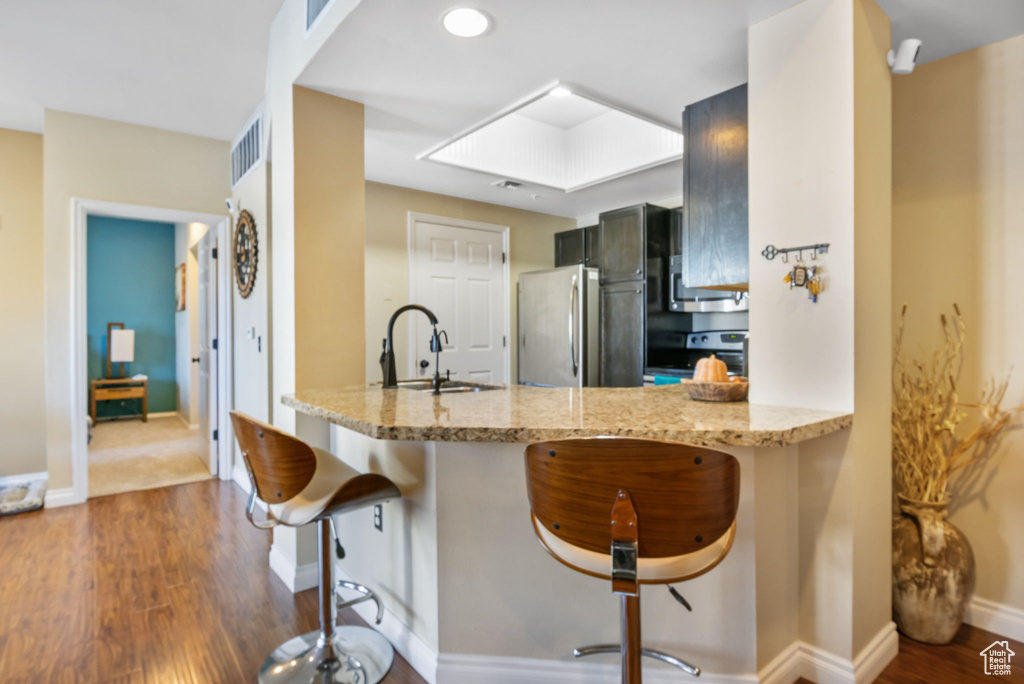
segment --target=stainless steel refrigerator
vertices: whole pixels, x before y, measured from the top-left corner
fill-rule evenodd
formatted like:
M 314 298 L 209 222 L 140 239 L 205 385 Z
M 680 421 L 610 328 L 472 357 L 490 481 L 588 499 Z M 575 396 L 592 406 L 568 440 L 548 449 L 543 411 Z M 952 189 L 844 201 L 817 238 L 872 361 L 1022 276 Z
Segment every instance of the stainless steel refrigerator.
M 599 275 L 597 269 L 574 265 L 554 269 L 524 273 L 519 276 L 518 291 L 518 380 L 520 384 L 565 387 L 597 386 L 599 370 Z

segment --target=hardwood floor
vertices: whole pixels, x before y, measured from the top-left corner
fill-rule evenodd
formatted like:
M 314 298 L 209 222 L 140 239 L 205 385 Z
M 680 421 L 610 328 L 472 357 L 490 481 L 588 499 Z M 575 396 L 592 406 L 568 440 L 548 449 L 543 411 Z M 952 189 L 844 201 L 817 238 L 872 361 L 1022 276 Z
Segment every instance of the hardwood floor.
M 292 595 L 268 568 L 270 534 L 251 527 L 244 517 L 244 495 L 236 485 L 215 480 L 114 495 L 91 500 L 85 505 L 39 511 L 0 520 L 0 683 L 221 684 L 252 682 L 266 655 L 288 638 L 317 628 L 316 590 Z M 425 684 L 409 665 L 397 655 L 386 684 Z M 361 624 L 359 617 L 346 609 L 341 621 Z
M 266 655 L 287 638 L 316 629 L 316 590 L 292 595 L 268 568 L 269 535 L 250 526 L 244 516 L 244 494 L 233 484 L 213 480 L 97 498 L 82 506 L 39 511 L 0 520 L 0 681 L 4 684 L 228 684 L 252 682 Z M 983 673 L 980 651 L 997 639 L 996 635 L 965 625 L 951 646 L 926 646 L 901 637 L 899 655 L 877 680 L 877 684 L 949 684 L 992 680 Z M 426 684 L 399 655 L 385 684 Z M 1024 681 L 1024 659 L 1011 675 L 1001 681 Z M 342 622 L 362 623 L 349 609 L 342 614 Z M 1010 640 L 1011 650 L 1024 655 L 1024 644 Z
M 1024 682 L 1024 662 L 1019 666 L 1011 660 L 1011 676 L 994 677 L 984 674 L 982 658 L 978 653 L 997 640 L 1007 640 L 1011 649 L 1017 653 L 1024 653 L 1024 644 L 965 624 L 960 630 L 952 643 L 944 646 L 927 645 L 912 640 L 900 634 L 899 653 L 873 684 L 960 684 L 966 682 Z M 796 684 L 814 684 L 808 680 L 800 679 Z

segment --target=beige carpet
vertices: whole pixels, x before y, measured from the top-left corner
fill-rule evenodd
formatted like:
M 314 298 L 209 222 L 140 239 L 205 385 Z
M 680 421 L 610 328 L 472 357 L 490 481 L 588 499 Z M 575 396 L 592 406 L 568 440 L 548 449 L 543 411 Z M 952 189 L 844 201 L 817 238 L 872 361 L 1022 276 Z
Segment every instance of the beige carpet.
M 206 459 L 206 445 L 199 435 L 198 430 L 188 430 L 178 417 L 158 417 L 144 423 L 140 420 L 100 422 L 93 429 L 93 438 L 88 451 L 89 473 L 89 497 L 154 488 L 211 478 Z

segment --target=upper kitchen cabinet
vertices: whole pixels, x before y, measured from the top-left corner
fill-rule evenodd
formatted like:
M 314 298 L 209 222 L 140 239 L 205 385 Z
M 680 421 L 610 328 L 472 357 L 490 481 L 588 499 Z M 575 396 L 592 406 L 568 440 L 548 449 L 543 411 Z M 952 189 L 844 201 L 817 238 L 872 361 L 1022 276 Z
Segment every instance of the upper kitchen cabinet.
M 574 229 L 554 234 L 555 248 L 555 267 L 583 264 L 584 260 L 585 241 L 584 230 Z
M 555 233 L 555 267 L 583 264 L 588 267 L 598 267 L 597 248 L 597 225 L 589 227 Z
M 599 245 L 600 280 L 601 284 L 644 279 L 645 261 L 645 225 L 647 205 L 638 205 L 601 214 L 597 233 Z
M 681 253 L 683 258 L 682 282 L 688 287 L 746 290 L 749 279 L 749 253 L 747 86 L 745 84 L 686 107 L 682 117 L 685 140 L 684 165 L 684 197 Z

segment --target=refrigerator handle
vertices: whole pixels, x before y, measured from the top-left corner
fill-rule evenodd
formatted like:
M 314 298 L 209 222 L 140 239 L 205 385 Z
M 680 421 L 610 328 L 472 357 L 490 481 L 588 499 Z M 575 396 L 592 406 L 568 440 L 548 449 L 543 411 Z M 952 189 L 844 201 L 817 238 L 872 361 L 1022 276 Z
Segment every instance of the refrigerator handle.
M 578 289 L 577 275 L 573 274 L 570 295 L 569 328 L 569 337 L 570 351 L 573 375 L 574 377 L 578 376 L 579 365 L 576 356 L 575 331 L 575 314 L 577 305 Z

